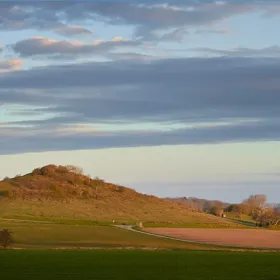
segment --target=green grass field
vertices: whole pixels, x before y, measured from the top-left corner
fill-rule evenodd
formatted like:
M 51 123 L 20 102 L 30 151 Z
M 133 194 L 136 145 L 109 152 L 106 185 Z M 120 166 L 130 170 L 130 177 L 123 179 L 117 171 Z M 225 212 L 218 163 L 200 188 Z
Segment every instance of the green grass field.
M 147 247 L 150 248 L 175 248 L 195 250 L 211 250 L 222 249 L 218 246 L 207 245 L 170 240 L 146 235 L 110 226 L 83 225 L 79 224 L 75 225 L 69 224 L 42 223 L 11 221 L 0 221 L 0 228 L 7 228 L 12 231 L 15 241 L 13 248 L 79 248 L 83 247 L 88 248 L 130 247 L 139 248 Z
M 183 222 L 162 222 L 144 221 L 143 223 L 144 227 L 158 227 L 181 228 L 252 228 L 252 225 L 247 225 L 238 220 L 230 219 L 224 219 L 218 218 L 214 216 L 210 216 L 211 219 L 206 220 L 204 216 L 202 220 L 198 218 L 190 216 Z M 102 226 L 107 225 L 111 225 L 113 221 L 103 220 L 96 220 L 74 219 L 69 219 L 54 217 L 35 216 L 21 215 L 7 215 L 3 216 L 0 216 L 0 219 L 15 220 L 35 221 L 48 222 L 60 224 L 77 225 L 100 225 Z M 133 220 L 117 220 L 114 224 L 121 224 L 134 225 L 138 223 L 137 221 Z
M 237 217 L 237 216 L 231 213 L 227 213 L 227 219 L 237 223 L 242 224 L 249 227 L 255 227 L 256 225 L 256 223 L 251 216 L 245 215 L 240 216 L 242 217 Z
M 205 252 L 165 251 L 57 251 L 49 250 L 45 251 L 13 250 L 8 251 L 0 251 L 1 279 L 10 280 L 38 280 L 46 280 L 65 279 L 69 280 L 80 279 L 95 279 L 124 280 L 126 279 L 141 280 L 145 279 L 150 280 L 187 280 L 185 279 L 198 280 L 278 280 L 280 276 L 279 264 L 280 262 L 280 254 L 276 253 Z

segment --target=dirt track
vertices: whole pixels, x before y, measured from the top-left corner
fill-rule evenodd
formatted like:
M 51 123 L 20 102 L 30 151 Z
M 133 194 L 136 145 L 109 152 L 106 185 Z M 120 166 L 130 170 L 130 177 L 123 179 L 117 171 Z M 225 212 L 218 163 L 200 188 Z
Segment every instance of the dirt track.
M 145 228 L 145 231 L 150 233 L 167 236 L 173 237 L 190 241 L 194 241 L 203 242 L 211 244 L 226 245 L 241 247 L 263 248 L 268 249 L 280 249 L 280 231 L 274 231 L 258 229 L 210 229 L 180 228 Z

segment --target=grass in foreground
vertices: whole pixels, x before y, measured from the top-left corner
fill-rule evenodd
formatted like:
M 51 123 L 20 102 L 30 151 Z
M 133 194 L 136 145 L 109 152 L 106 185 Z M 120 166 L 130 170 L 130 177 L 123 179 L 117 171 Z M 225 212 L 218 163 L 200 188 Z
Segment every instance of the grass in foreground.
M 110 226 L 75 225 L 59 224 L 33 223 L 32 222 L 0 221 L 0 228 L 7 228 L 12 231 L 16 242 L 14 245 L 15 248 L 70 248 L 83 247 L 87 248 L 96 247 L 102 247 L 106 248 L 111 247 L 130 247 L 139 248 L 143 247 L 156 248 L 172 248 L 196 250 L 217 250 L 222 248 L 218 246 L 183 242 L 170 240 L 162 238 L 155 237 Z
M 1 279 L 10 280 L 31 280 L 36 279 L 45 280 L 66 279 L 70 280 L 81 279 L 98 279 L 122 280 L 129 279 L 138 280 L 143 279 L 154 280 L 158 279 L 163 280 L 177 280 L 181 279 L 202 280 L 258 280 L 262 279 L 269 280 L 279 280 L 279 272 L 280 254 L 276 253 L 254 253 L 210 252 L 189 252 L 175 251 L 171 252 L 163 251 L 78 251 L 28 251 L 30 250 L 18 251 L 12 250 L 10 251 L 0 251 Z

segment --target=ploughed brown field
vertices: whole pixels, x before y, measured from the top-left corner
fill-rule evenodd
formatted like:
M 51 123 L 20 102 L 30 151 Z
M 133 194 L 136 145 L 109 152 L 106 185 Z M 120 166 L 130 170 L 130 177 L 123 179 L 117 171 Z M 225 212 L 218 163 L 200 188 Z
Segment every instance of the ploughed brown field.
M 198 228 L 200 229 L 192 228 L 145 228 L 145 231 L 156 234 L 192 241 L 202 242 L 219 245 L 225 245 L 241 247 L 252 247 L 257 248 L 276 249 L 280 249 L 280 231 L 275 231 L 256 229 L 218 229 Z

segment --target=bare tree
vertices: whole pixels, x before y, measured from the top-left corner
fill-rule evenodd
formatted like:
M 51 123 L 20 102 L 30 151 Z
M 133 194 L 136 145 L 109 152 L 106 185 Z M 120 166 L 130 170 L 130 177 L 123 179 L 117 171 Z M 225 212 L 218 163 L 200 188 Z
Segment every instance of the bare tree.
M 72 172 L 76 174 L 81 175 L 83 174 L 83 169 L 80 167 L 72 165 L 67 165 L 65 166 L 69 172 Z
M 98 183 L 104 183 L 104 180 L 100 178 L 97 176 L 93 179 Z
M 249 215 L 256 216 L 260 211 L 260 209 L 264 209 L 267 208 L 267 199 L 266 195 L 260 194 L 256 194 L 258 195 L 252 195 L 247 199 L 242 202 L 243 205 L 247 205 L 248 209 L 247 210 Z
M 13 242 L 12 231 L 11 233 L 8 229 L 4 229 L 0 231 L 0 242 L 4 249 L 8 249 L 6 248 L 11 245 Z
M 243 201 L 243 204 L 246 204 L 256 208 L 262 208 L 266 205 L 267 201 L 267 199 L 266 195 L 262 194 L 258 194 L 256 195 L 252 195 L 247 199 Z
M 270 224 L 274 226 L 279 226 L 280 224 L 280 214 L 277 209 L 278 208 L 274 208 L 273 211 L 272 218 L 271 216 Z
M 278 226 L 280 223 L 280 215 L 275 209 L 275 208 L 268 207 L 265 207 L 261 208 L 257 208 L 253 217 L 256 221 L 257 225 L 262 226 Z

